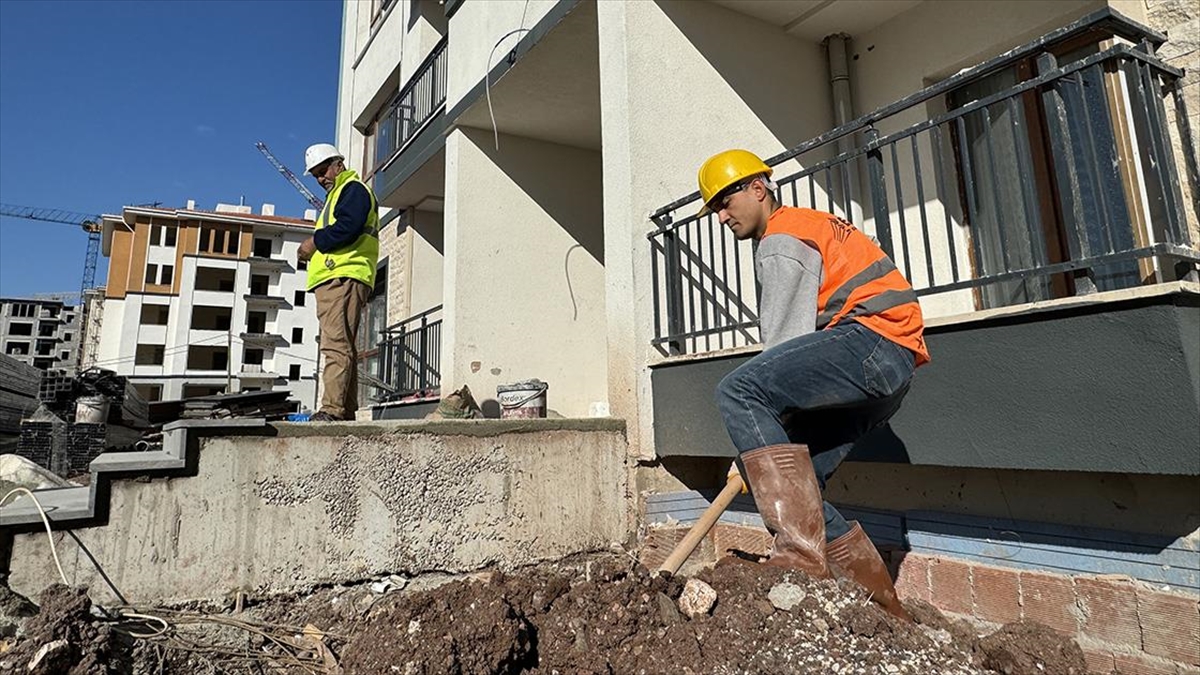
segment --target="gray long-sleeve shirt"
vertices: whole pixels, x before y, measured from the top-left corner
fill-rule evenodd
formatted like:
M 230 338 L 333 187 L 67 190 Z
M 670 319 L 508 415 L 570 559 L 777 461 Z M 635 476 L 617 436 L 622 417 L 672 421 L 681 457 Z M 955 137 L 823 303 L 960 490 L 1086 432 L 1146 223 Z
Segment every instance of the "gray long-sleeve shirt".
M 770 348 L 788 340 L 815 331 L 819 291 L 823 274 L 822 257 L 817 249 L 786 233 L 764 236 L 755 249 L 756 270 L 761 288 L 759 303 L 760 333 L 764 348 Z

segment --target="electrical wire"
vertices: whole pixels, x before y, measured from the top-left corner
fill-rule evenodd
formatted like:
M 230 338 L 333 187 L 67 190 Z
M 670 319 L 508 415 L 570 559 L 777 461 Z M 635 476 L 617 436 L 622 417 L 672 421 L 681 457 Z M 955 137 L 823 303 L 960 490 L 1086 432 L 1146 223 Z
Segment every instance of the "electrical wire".
M 64 585 L 70 586 L 61 564 L 53 537 L 51 526 L 45 510 L 33 492 L 23 487 L 18 487 L 11 490 L 0 499 L 0 508 L 13 495 L 19 493 L 23 493 L 29 496 L 38 512 L 44 525 L 52 556 L 57 570 Z
M 513 35 L 527 33 L 532 29 L 523 28 L 524 26 L 529 0 L 525 0 L 519 27 L 505 34 L 494 44 L 488 58 L 485 71 L 485 90 L 490 120 L 493 128 L 495 148 L 499 152 L 498 127 L 495 118 L 493 106 L 490 94 L 490 72 L 492 68 L 492 62 L 496 50 L 504 40 Z

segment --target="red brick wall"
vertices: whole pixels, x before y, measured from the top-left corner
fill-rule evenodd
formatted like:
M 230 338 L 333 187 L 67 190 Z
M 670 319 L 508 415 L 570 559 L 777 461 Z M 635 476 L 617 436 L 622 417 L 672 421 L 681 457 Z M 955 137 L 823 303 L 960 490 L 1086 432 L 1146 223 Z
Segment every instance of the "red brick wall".
M 896 588 L 901 597 L 924 599 L 945 612 L 992 623 L 1004 623 L 1023 618 L 1038 621 L 1078 640 L 1094 673 L 1109 673 L 1115 669 L 1123 675 L 1200 674 L 1200 596 L 1161 591 L 1119 575 L 1069 576 L 984 565 L 956 559 L 912 553 L 895 553 L 892 558 L 897 570 Z

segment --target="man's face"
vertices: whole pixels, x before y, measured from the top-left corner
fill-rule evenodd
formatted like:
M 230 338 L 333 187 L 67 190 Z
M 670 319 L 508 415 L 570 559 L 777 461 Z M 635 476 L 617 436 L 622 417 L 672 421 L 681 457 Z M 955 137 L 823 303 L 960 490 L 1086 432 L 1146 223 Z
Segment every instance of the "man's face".
M 312 173 L 322 187 L 328 192 L 334 186 L 337 177 L 343 169 L 343 161 L 335 158 L 327 161 L 313 168 Z
M 765 232 L 769 214 L 764 207 L 765 200 L 769 193 L 760 179 L 756 178 L 736 184 L 725 190 L 715 199 L 711 207 L 720 222 L 729 228 L 738 240 L 753 239 L 760 239 Z

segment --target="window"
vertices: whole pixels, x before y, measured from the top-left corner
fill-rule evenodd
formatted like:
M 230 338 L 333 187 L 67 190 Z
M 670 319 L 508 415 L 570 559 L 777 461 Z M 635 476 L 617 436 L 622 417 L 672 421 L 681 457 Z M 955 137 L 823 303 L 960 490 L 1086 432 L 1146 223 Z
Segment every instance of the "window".
M 60 354 L 59 359 L 64 361 L 69 359 L 70 357 L 70 352 L 68 351 L 61 351 Z
M 150 245 L 160 245 L 161 243 L 163 229 L 161 225 L 155 224 L 151 226 Z
M 11 316 L 13 317 L 30 318 L 34 316 L 36 309 L 35 305 L 15 303 L 11 305 Z
M 200 230 L 199 249 L 202 252 L 211 252 L 211 240 L 213 231 L 211 227 L 206 226 L 202 226 Z
M 70 332 L 65 332 L 67 333 L 64 333 L 62 338 L 63 340 L 68 342 L 72 341 L 74 335 Z
M 16 336 L 33 336 L 33 323 L 11 323 L 9 326 L 9 334 Z
M 165 345 L 144 345 L 140 344 L 136 346 L 135 359 L 135 365 L 163 365 L 165 354 Z
M 156 402 L 162 400 L 162 385 L 158 384 L 133 384 L 134 388 L 141 397 L 147 402 Z
M 269 289 L 270 277 L 266 275 L 252 275 L 250 279 L 250 294 L 257 296 L 265 296 L 269 294 Z
M 152 285 L 157 283 L 158 273 L 158 265 L 154 264 L 147 265 L 144 282 L 148 285 Z
M 147 304 L 142 306 L 141 310 L 140 323 L 143 325 L 167 325 L 169 316 L 169 305 L 151 305 Z
M 56 330 L 56 326 L 53 324 L 39 324 L 38 331 L 38 337 L 54 337 Z
M 290 381 L 298 381 L 301 376 L 301 368 L 299 364 L 293 364 L 289 366 L 288 379 Z
M 195 285 L 196 290 L 230 292 L 235 290 L 236 271 L 232 269 L 207 267 L 197 267 Z
M 223 229 L 216 229 L 213 233 L 213 252 L 224 252 L 227 232 Z
M 264 356 L 264 351 L 261 349 L 246 349 L 244 352 L 243 363 L 249 365 L 257 365 L 261 366 L 263 364 Z
M 175 247 L 177 240 L 177 227 L 173 226 L 166 226 L 164 229 L 165 240 L 164 241 L 164 245 L 170 247 Z
M 232 309 L 227 307 L 205 306 L 198 305 L 193 307 L 190 328 L 194 330 L 211 330 L 228 331 L 231 325 Z
M 272 255 L 272 240 L 268 239 L 255 238 L 253 244 L 253 256 L 257 257 L 268 258 Z
M 161 275 L 160 279 L 162 285 L 171 285 L 173 282 L 173 265 L 163 265 L 161 269 Z
M 253 311 L 247 313 L 247 332 L 252 333 L 266 333 L 267 312 L 257 312 Z
M 305 291 L 297 290 L 294 294 L 294 300 L 293 305 L 296 307 L 301 307 L 305 306 Z
M 292 328 L 292 335 L 291 344 L 298 344 L 302 343 L 303 339 L 303 329 L 299 327 Z
M 201 227 L 200 232 L 199 250 L 204 253 L 210 253 L 216 255 L 236 255 L 239 249 L 238 242 L 240 235 L 240 229 L 236 227 L 224 226 L 212 226 L 206 225 Z
M 29 343 L 25 342 L 8 342 L 6 344 L 5 353 L 11 355 L 29 355 Z

